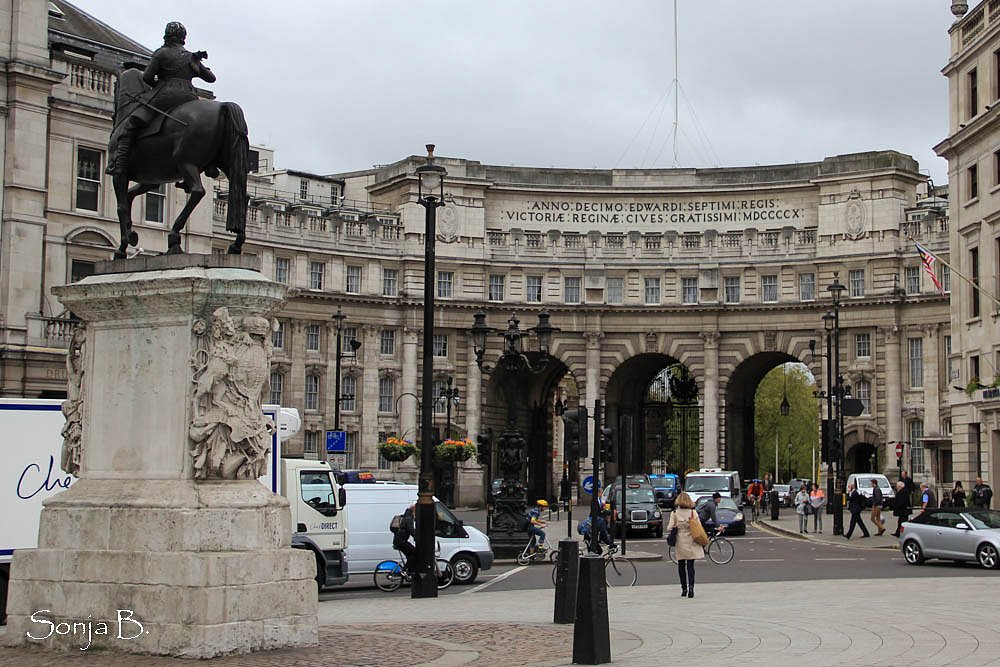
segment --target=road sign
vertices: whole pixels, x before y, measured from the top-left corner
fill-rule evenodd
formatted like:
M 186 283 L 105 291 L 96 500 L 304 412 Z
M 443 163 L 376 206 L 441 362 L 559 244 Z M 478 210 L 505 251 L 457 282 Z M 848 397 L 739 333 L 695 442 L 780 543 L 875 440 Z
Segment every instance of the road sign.
M 328 453 L 341 452 L 346 452 L 346 431 L 328 430 L 326 432 L 326 450 Z
M 588 476 L 583 480 L 582 487 L 584 492 L 588 494 L 592 494 L 593 492 L 594 479 L 593 476 Z
M 901 442 L 897 442 L 895 449 L 896 458 L 899 459 L 903 457 L 904 449 L 904 444 Z

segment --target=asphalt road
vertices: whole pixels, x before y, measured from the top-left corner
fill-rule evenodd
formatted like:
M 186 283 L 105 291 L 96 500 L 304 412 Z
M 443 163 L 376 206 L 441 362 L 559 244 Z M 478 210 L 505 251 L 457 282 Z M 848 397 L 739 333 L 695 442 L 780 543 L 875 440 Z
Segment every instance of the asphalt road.
M 707 560 L 697 564 L 697 578 L 700 583 L 777 582 L 808 581 L 818 579 L 869 579 L 943 577 L 979 577 L 990 579 L 1000 576 L 1000 571 L 987 571 L 974 564 L 931 561 L 922 566 L 908 566 L 897 550 L 859 548 L 855 539 L 851 545 L 828 545 L 774 534 L 750 526 L 746 536 L 730 537 L 735 547 L 735 558 L 727 565 L 716 565 Z M 498 591 L 551 588 L 552 566 L 546 562 L 524 566 L 505 562 L 480 575 L 474 585 L 453 586 L 441 591 L 440 595 L 479 594 Z M 661 554 L 664 560 L 637 562 L 638 586 L 677 583 L 677 568 L 666 556 L 667 545 L 664 539 L 628 539 L 627 550 Z M 371 595 L 409 595 L 407 588 L 390 594 L 375 589 L 369 574 L 356 577 L 345 586 L 324 591 L 319 600 L 346 599 Z M 483 512 L 455 512 L 465 523 L 485 530 Z M 550 521 L 548 531 L 550 543 L 566 536 L 564 514 L 562 522 Z

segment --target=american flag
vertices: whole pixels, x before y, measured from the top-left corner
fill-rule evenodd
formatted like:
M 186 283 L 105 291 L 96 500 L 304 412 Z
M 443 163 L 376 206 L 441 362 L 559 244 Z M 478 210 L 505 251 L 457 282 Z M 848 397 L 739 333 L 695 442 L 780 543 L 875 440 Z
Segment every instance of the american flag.
M 915 242 L 915 245 L 920 257 L 923 266 L 936 288 L 943 294 L 945 293 L 942 285 L 937 276 L 934 268 L 934 264 L 937 260 L 936 256 L 929 251 L 920 244 Z

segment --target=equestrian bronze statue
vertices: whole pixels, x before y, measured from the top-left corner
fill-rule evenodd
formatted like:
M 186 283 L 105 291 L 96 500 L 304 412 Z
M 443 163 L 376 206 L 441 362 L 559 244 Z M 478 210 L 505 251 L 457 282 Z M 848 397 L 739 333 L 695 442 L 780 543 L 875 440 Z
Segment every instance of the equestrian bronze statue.
M 223 172 L 230 181 L 226 229 L 236 235 L 227 251 L 239 255 L 244 240 L 247 203 L 246 186 L 249 161 L 248 130 L 242 109 L 236 103 L 199 99 L 192 84 L 194 77 L 212 83 L 217 78 L 205 64 L 207 52 L 190 52 L 185 49 L 186 29 L 177 21 L 166 25 L 163 46 L 154 52 L 148 66 L 126 63 L 118 81 L 113 129 L 109 145 L 110 161 L 106 172 L 112 176 L 122 240 L 114 255 L 125 259 L 128 245 L 137 246 L 138 234 L 132 229 L 131 208 L 136 196 L 158 188 L 160 184 L 174 183 L 188 194 L 188 199 L 173 224 L 168 237 L 168 254 L 181 253 L 181 233 L 193 209 L 205 195 L 201 174 L 214 178 Z

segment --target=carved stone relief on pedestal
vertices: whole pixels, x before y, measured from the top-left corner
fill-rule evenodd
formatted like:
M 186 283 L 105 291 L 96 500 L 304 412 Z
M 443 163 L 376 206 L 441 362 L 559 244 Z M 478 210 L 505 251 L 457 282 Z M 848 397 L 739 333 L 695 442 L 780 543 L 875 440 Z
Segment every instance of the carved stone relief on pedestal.
M 84 387 L 83 385 L 86 332 L 85 324 L 81 322 L 74 329 L 67 354 L 67 398 L 63 403 L 61 408 L 66 420 L 61 433 L 64 439 L 61 460 L 61 468 L 69 474 L 79 477 L 82 449 Z

